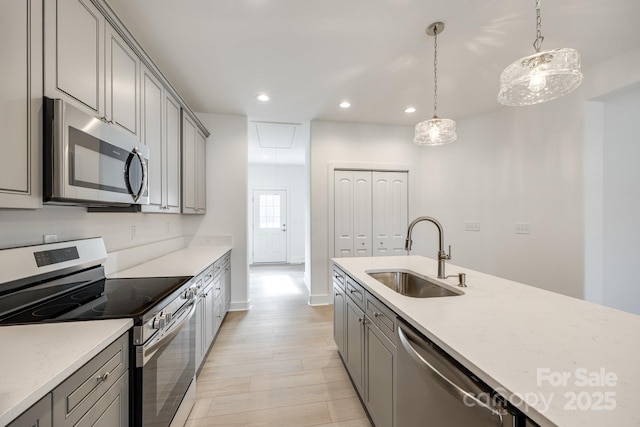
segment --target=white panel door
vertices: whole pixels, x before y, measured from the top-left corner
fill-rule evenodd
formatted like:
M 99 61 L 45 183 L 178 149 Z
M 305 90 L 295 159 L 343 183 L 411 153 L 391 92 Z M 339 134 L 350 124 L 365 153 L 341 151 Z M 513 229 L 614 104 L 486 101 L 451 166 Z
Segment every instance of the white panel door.
M 353 219 L 354 241 L 354 256 L 361 257 L 372 256 L 372 173 L 369 171 L 354 171 L 354 187 L 353 196 L 354 204 Z
M 408 216 L 408 174 L 404 172 L 373 172 L 373 216 L 374 256 L 405 255 L 404 244 L 406 236 Z
M 354 239 L 353 235 L 354 185 L 354 171 L 335 171 L 334 176 L 334 255 L 337 257 L 352 257 L 353 253 Z
M 254 263 L 283 263 L 287 261 L 287 220 L 286 216 L 287 196 L 287 192 L 283 190 L 253 190 L 253 259 Z

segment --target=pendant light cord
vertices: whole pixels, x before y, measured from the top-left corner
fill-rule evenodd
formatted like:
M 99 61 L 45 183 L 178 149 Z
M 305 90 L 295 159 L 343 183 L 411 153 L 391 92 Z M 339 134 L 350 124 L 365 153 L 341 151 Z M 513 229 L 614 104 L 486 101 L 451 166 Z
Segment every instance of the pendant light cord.
M 536 52 L 540 52 L 544 38 L 541 32 L 541 0 L 536 0 L 536 38 L 533 44 L 534 49 L 535 48 Z
M 437 25 L 434 30 L 434 118 L 437 117 L 437 91 L 438 87 L 437 70 L 437 37 L 439 30 Z

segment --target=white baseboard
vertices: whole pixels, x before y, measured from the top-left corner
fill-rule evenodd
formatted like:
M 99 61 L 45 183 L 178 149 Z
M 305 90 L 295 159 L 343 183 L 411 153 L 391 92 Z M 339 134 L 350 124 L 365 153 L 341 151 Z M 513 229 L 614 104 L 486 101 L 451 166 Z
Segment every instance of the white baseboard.
M 239 301 L 241 302 L 233 301 L 230 304 L 229 312 L 230 311 L 247 311 L 251 309 L 250 299 L 246 301 Z
M 329 294 L 318 294 L 316 295 L 310 295 L 309 298 L 308 305 L 313 306 L 315 306 L 328 305 L 332 303 L 332 301 Z

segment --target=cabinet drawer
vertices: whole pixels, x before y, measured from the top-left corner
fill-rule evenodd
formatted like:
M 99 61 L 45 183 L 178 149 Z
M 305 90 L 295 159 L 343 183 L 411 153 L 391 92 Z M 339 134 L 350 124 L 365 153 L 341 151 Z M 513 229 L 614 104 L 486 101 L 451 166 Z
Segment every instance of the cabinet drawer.
M 60 385 L 53 390 L 53 413 L 54 425 L 65 426 L 75 425 L 128 369 L 129 353 L 128 334 L 124 334 L 72 375 Z
M 346 275 L 346 292 L 353 301 L 364 311 L 365 292 L 363 287 L 358 283 Z
M 338 268 L 334 266 L 332 273 L 332 279 L 334 284 L 344 291 L 345 291 L 345 278 L 346 276 L 344 272 L 343 272 Z
M 366 299 L 365 304 L 365 313 L 387 337 L 395 346 L 396 340 L 396 316 L 394 312 L 368 292 L 364 295 Z
M 48 394 L 35 404 L 13 421 L 6 427 L 51 427 L 52 423 L 51 406 L 51 394 Z
M 202 272 L 203 282 L 205 287 L 210 283 L 213 281 L 214 273 L 213 274 L 214 266 L 215 265 L 210 265 L 212 266 L 207 267 L 203 273 Z

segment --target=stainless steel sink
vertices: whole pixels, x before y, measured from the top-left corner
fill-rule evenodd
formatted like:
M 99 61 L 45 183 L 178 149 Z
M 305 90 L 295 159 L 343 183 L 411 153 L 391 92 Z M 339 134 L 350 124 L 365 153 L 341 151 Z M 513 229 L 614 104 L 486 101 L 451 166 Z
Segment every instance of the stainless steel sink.
M 386 270 L 384 271 L 375 271 L 367 272 L 368 275 L 395 291 L 403 295 L 411 297 L 422 298 L 442 297 L 463 295 L 463 292 L 453 288 L 446 287 L 435 280 L 407 270 Z

